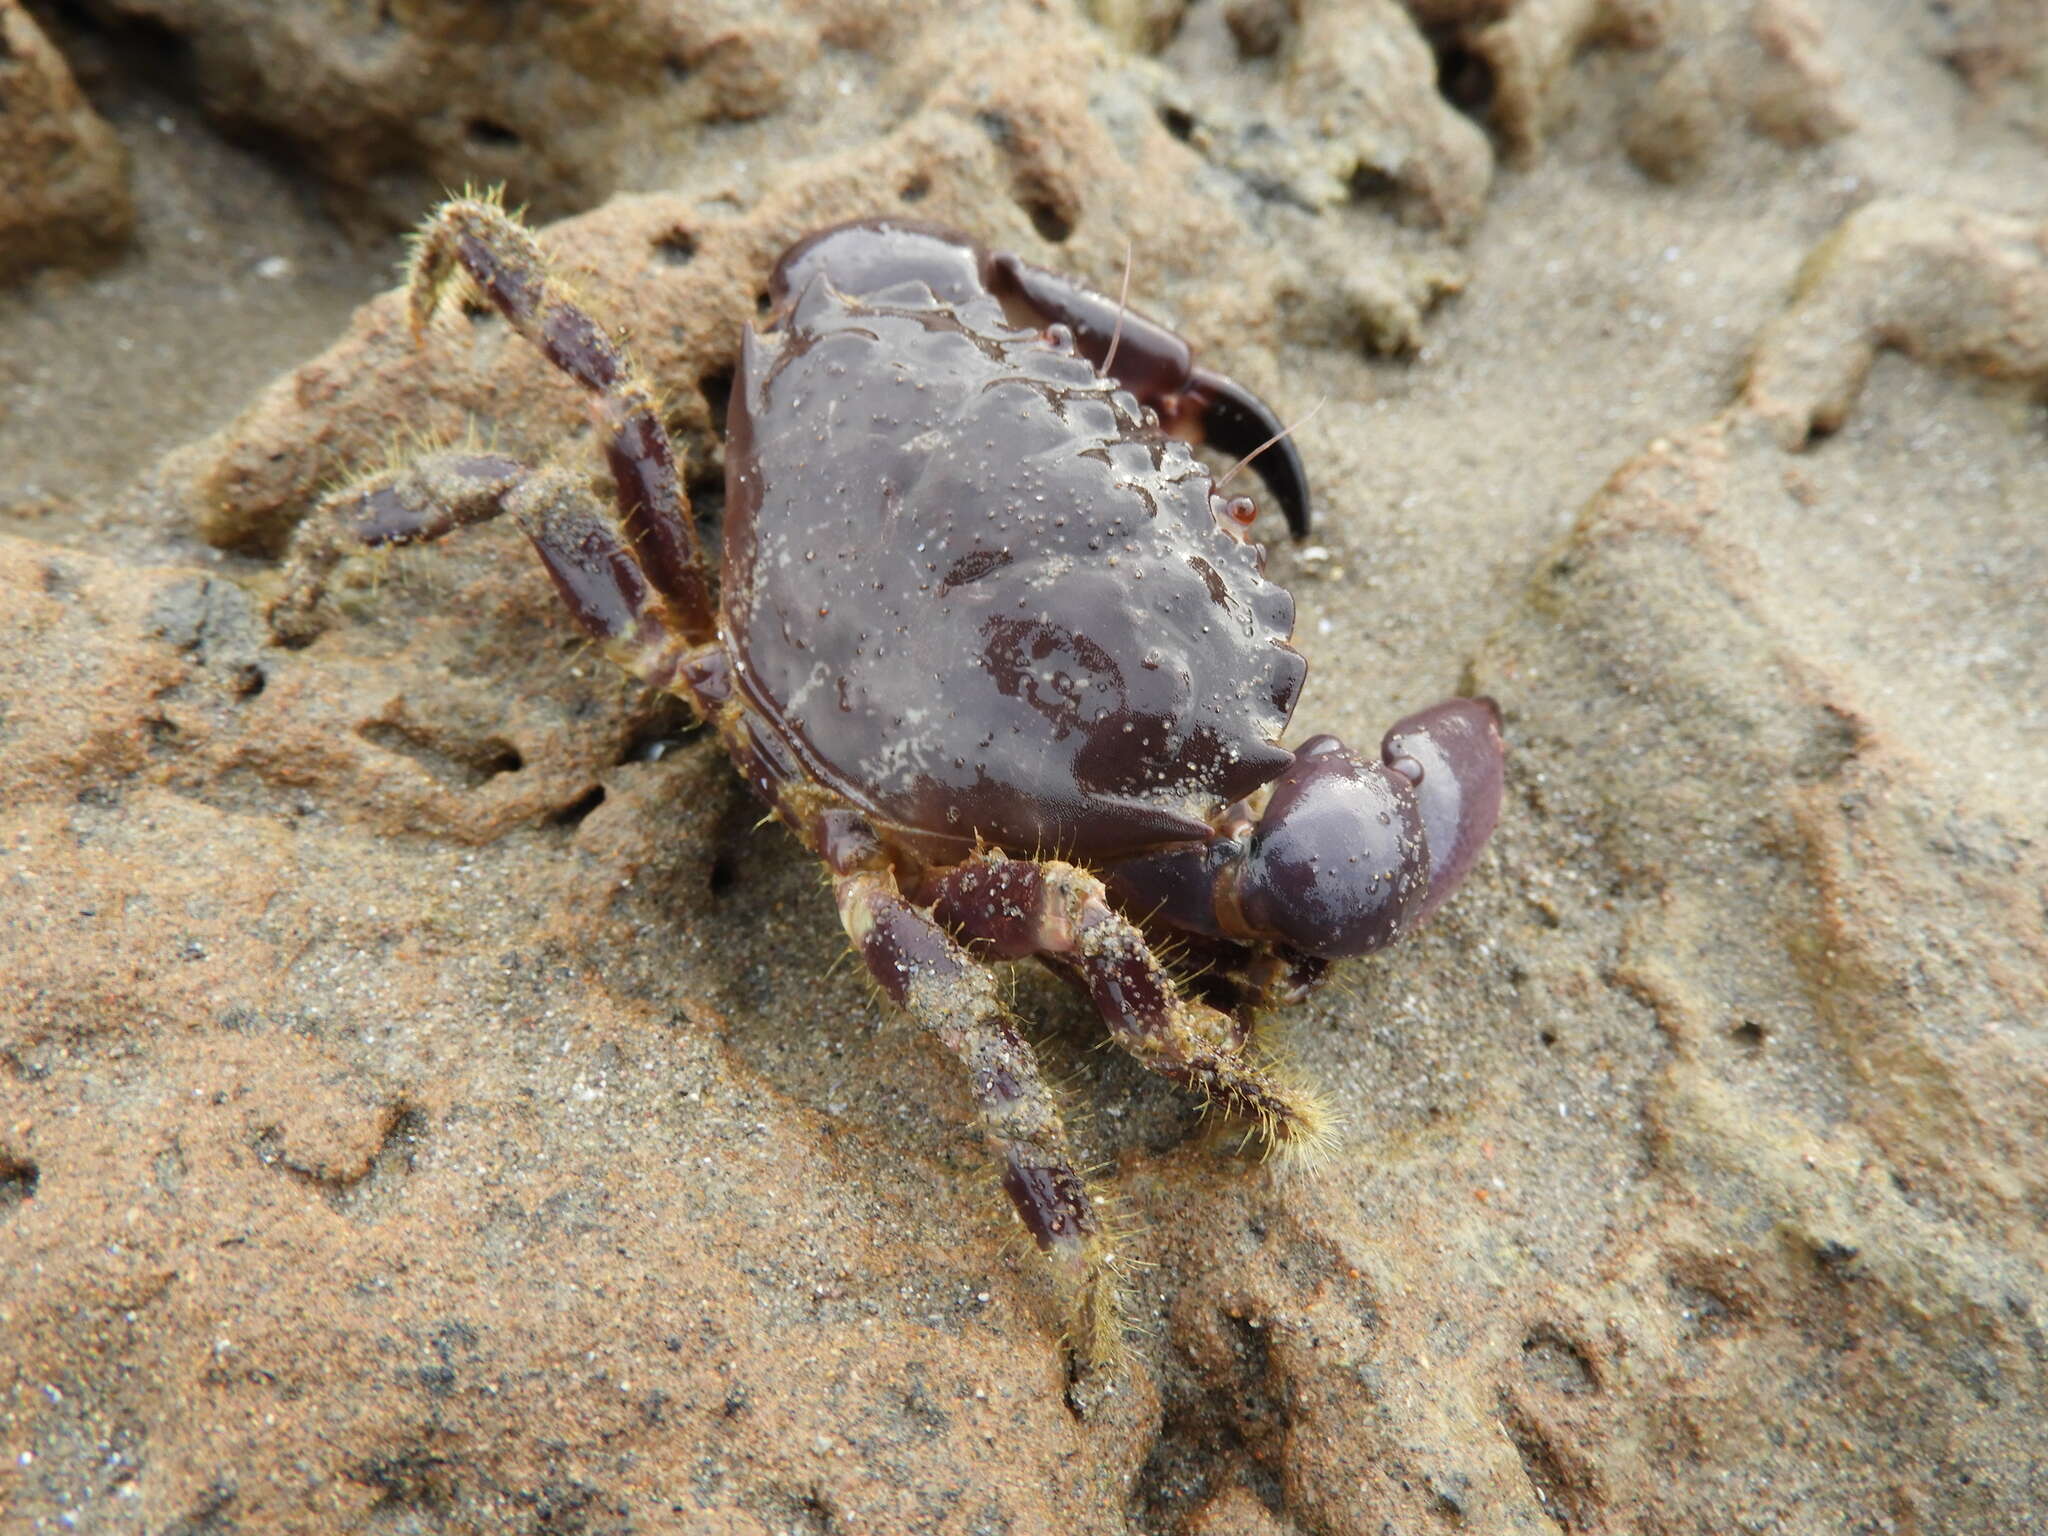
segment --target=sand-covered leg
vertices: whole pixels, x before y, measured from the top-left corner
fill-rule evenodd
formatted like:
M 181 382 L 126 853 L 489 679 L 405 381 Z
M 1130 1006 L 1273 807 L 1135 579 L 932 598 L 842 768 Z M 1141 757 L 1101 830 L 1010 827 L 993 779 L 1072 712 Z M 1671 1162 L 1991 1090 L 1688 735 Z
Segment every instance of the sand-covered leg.
M 879 985 L 965 1065 L 986 1137 L 1002 1161 L 1002 1183 L 1029 1233 L 1054 1266 L 1072 1308 L 1072 1345 L 1084 1366 L 1106 1365 L 1120 1354 L 1122 1322 L 1114 1257 L 1084 1180 L 1073 1166 L 1063 1123 L 1029 1046 L 1015 1031 L 997 997 L 995 981 L 988 969 L 968 955 L 929 915 L 904 899 L 888 870 L 843 873 L 835 882 L 839 907 L 846 930 Z
M 426 327 L 450 278 L 461 269 L 515 329 L 557 367 L 591 391 L 616 491 L 619 514 L 633 549 L 653 586 L 663 595 L 679 632 L 695 642 L 713 639 L 716 629 L 713 589 L 652 386 L 556 276 L 532 234 L 493 197 L 461 197 L 444 203 L 419 231 L 414 248 L 409 287 L 409 315 L 416 335 Z
M 1310 1159 L 1328 1145 L 1331 1113 L 1318 1095 L 1248 1047 L 1241 1021 L 1182 994 L 1134 924 L 1110 908 L 1100 879 L 1065 862 L 1013 860 L 991 852 L 936 875 L 918 893 L 945 927 L 1000 957 L 1040 956 L 1072 976 L 1089 994 L 1118 1044 L 1148 1068 L 1253 1119 L 1271 1151 Z
M 506 498 L 531 473 L 525 465 L 507 456 L 470 450 L 445 450 L 426 454 L 356 482 L 326 497 L 295 531 L 285 566 L 285 587 L 267 613 L 273 633 L 283 645 L 306 645 L 321 632 L 318 607 L 334 568 L 349 555 L 368 549 L 400 546 L 436 540 L 457 529 L 495 517 L 506 511 Z

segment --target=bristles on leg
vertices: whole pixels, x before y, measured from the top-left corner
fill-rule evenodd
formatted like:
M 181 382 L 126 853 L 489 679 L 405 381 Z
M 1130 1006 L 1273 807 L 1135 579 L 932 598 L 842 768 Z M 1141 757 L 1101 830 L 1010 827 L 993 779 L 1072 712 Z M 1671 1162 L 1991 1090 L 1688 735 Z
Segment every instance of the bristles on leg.
M 1121 1267 L 1107 1244 L 1099 1236 L 1086 1241 L 1072 1260 L 1058 1264 L 1069 1319 L 1066 1342 L 1079 1368 L 1089 1373 L 1119 1370 L 1127 1358 Z
M 1261 1115 L 1260 1130 L 1265 1140 L 1267 1155 L 1285 1168 L 1307 1172 L 1321 1168 L 1333 1157 L 1341 1142 L 1341 1124 L 1324 1094 L 1280 1075 L 1273 1084 L 1277 1093 L 1284 1095 L 1285 1109 L 1274 1109 Z
M 467 185 L 460 194 L 446 199 L 407 241 L 405 272 L 409 326 L 416 341 L 423 333 L 452 281 L 461 285 L 460 291 L 474 290 L 474 283 L 459 266 L 455 242 L 463 230 L 484 227 L 498 232 L 510 226 L 530 248 L 531 239 L 520 222 L 518 212 L 506 212 L 503 185 L 483 188 Z

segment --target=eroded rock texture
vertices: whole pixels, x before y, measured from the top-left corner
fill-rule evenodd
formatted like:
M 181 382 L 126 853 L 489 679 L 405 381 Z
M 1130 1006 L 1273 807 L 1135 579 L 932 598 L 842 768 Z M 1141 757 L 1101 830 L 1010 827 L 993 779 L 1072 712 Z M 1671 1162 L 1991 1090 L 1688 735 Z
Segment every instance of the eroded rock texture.
M 110 127 L 87 105 L 62 57 L 17 0 L 0 2 L 0 281 L 11 279 L 39 266 L 98 258 L 127 235 L 133 219 L 125 156 Z
M 758 117 L 784 106 L 791 78 L 819 56 L 824 27 L 802 7 L 545 0 L 533 5 L 480 7 L 457 0 L 387 0 L 374 4 L 281 6 L 266 0 L 85 0 L 84 9 L 107 28 L 137 38 L 161 70 L 178 72 L 210 117 L 227 130 L 304 160 L 346 205 L 406 224 L 422 199 L 467 179 L 502 181 L 546 211 L 565 211 L 600 200 L 649 164 L 643 147 L 656 142 L 673 151 L 705 122 Z
M 0 501 L 0 1519 L 21 1531 L 1054 1531 L 1219 1536 L 1552 1532 L 2024 1533 L 2048 1523 L 2048 786 L 2048 254 L 2040 29 L 2027 5 L 1429 3 L 680 9 L 646 0 L 501 8 L 104 0 L 50 21 L 56 40 L 115 53 L 95 89 L 137 92 L 136 48 L 183 60 L 163 121 L 108 105 L 137 159 L 144 238 L 116 270 L 5 301 L 0 338 L 116 335 L 105 377 L 60 378 L 0 344 L 0 439 L 30 480 L 122 446 L 118 360 L 205 347 L 184 441 L 117 494 Z M 1345 1113 L 1344 1145 L 1313 1177 L 1260 1168 L 1184 1097 L 1095 1045 L 1088 1013 L 1048 978 L 1021 975 L 1014 1000 L 1121 1207 L 1140 1327 L 1123 1380 L 1072 1389 L 1053 1289 L 1004 1212 L 955 1071 L 848 966 L 821 881 L 674 705 L 628 689 L 581 643 L 512 527 L 341 568 L 316 623 L 280 645 L 264 619 L 294 527 L 332 486 L 415 444 L 474 434 L 514 452 L 589 456 L 585 402 L 491 317 L 456 305 L 416 342 L 389 293 L 276 378 L 261 364 L 244 287 L 196 283 L 170 253 L 254 224 L 294 252 L 326 206 L 354 224 L 410 221 L 440 183 L 503 176 L 553 214 L 542 241 L 656 375 L 708 530 L 721 492 L 719 432 L 739 333 L 782 246 L 834 218 L 910 212 L 1116 287 L 1130 250 L 1133 298 L 1296 416 L 1319 502 L 1314 543 L 1274 552 L 1312 669 L 1297 727 L 1369 741 L 1399 712 L 1461 687 L 1499 699 L 1511 747 L 1510 807 L 1482 868 L 1428 930 L 1272 1024 Z M 265 209 L 167 196 L 205 150 L 188 108 L 277 153 Z M 288 263 L 260 280 L 331 303 Z M 5 436 L 10 408 L 63 431 Z

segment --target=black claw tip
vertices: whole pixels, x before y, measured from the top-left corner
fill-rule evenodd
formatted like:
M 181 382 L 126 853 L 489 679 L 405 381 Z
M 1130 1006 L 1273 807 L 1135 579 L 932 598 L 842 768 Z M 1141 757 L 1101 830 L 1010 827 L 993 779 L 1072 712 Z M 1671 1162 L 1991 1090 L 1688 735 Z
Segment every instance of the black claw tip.
M 1305 468 L 1288 430 L 1265 402 L 1231 379 L 1204 369 L 1194 370 L 1186 393 L 1199 404 L 1204 439 L 1219 451 L 1241 457 L 1257 453 L 1251 463 L 1285 517 L 1290 533 L 1297 540 L 1307 537 L 1311 526 L 1310 500 Z

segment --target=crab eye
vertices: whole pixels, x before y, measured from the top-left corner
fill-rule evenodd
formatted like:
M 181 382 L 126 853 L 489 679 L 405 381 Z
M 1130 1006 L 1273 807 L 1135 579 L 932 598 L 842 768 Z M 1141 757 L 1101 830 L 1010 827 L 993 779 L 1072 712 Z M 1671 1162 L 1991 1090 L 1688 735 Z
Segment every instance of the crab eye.
M 1075 338 L 1072 330 L 1067 324 L 1055 322 L 1044 329 L 1042 339 L 1047 346 L 1056 352 L 1069 353 L 1073 351 L 1075 346 Z
M 1211 493 L 1211 511 L 1220 527 L 1238 537 L 1253 524 L 1257 515 L 1257 506 L 1253 499 L 1246 496 L 1226 497 Z

